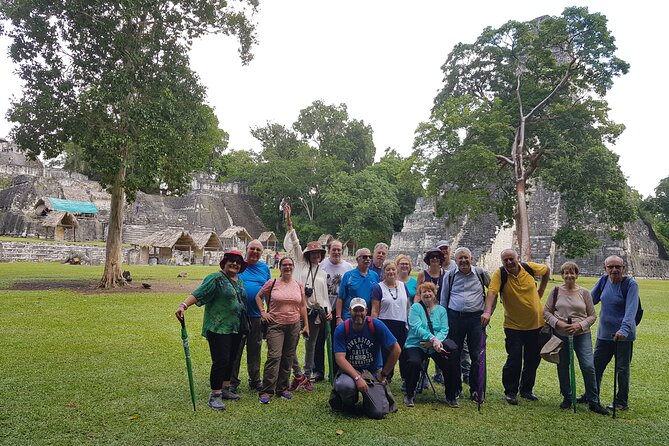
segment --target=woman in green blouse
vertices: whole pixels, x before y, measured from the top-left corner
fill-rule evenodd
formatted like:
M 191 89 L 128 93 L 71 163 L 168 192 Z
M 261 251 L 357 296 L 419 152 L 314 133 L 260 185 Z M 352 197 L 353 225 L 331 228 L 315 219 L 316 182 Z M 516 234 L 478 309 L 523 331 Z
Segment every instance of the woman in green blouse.
M 211 393 L 208 404 L 211 408 L 218 410 L 226 409 L 222 399 L 236 400 L 241 397 L 230 389 L 230 381 L 233 363 L 241 343 L 242 337 L 239 333 L 241 313 L 246 301 L 246 295 L 242 280 L 236 276 L 245 270 L 247 264 L 243 258 L 241 252 L 232 250 L 225 253 L 220 263 L 221 271 L 215 272 L 206 276 L 200 286 L 180 304 L 175 314 L 179 320 L 183 320 L 184 312 L 193 304 L 205 307 L 203 322 L 202 335 L 208 339 L 212 361 L 210 376 Z

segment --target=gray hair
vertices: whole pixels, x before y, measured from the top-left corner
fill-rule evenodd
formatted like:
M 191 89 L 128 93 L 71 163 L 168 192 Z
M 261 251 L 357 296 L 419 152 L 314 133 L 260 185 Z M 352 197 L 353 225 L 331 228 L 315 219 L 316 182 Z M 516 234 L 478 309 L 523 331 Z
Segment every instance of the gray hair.
M 471 252 L 468 248 L 464 247 L 460 247 L 456 249 L 454 253 L 454 258 L 458 259 L 457 258 L 459 254 L 465 252 L 470 258 L 472 257 L 472 253 Z
M 380 248 L 382 248 L 386 250 L 387 251 L 389 250 L 389 246 L 386 243 L 380 242 L 376 244 L 374 248 L 374 252 L 375 252 Z
M 367 248 L 361 248 L 356 251 L 355 256 L 356 259 L 362 255 L 371 255 L 370 250 Z M 363 254 L 365 252 L 368 254 Z
M 390 259 L 383 262 L 382 270 L 385 271 L 386 268 L 392 264 L 393 265 L 395 265 L 396 270 L 397 268 L 397 264 L 395 261 L 395 260 Z

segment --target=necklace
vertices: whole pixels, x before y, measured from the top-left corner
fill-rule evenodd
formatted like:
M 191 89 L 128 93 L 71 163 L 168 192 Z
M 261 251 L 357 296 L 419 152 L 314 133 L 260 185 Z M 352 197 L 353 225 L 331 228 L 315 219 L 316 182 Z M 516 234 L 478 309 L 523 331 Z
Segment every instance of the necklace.
M 397 300 L 398 296 L 398 292 L 397 288 L 388 288 L 388 290 L 392 299 L 395 300 Z M 393 292 L 394 289 L 394 294 Z

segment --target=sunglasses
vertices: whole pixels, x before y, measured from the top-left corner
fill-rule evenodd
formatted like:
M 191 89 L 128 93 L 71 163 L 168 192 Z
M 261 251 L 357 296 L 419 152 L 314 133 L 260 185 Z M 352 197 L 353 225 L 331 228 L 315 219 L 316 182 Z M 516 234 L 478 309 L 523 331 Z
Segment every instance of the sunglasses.
M 372 256 L 370 255 L 362 255 L 358 257 L 362 259 L 364 260 L 367 260 L 372 258 Z
M 229 263 L 241 265 L 243 264 L 243 260 L 239 258 L 229 258 L 231 259 L 227 260 L 227 263 Z

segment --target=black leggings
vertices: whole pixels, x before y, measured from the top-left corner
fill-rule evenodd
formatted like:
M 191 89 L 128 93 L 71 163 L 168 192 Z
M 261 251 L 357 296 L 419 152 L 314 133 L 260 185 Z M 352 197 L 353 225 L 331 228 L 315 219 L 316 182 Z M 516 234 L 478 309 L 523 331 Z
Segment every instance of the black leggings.
M 241 344 L 242 336 L 238 334 L 218 334 L 207 330 L 207 338 L 209 345 L 212 362 L 210 374 L 210 385 L 212 390 L 217 390 L 222 389 L 223 382 L 230 380 L 232 372 L 233 363 Z

